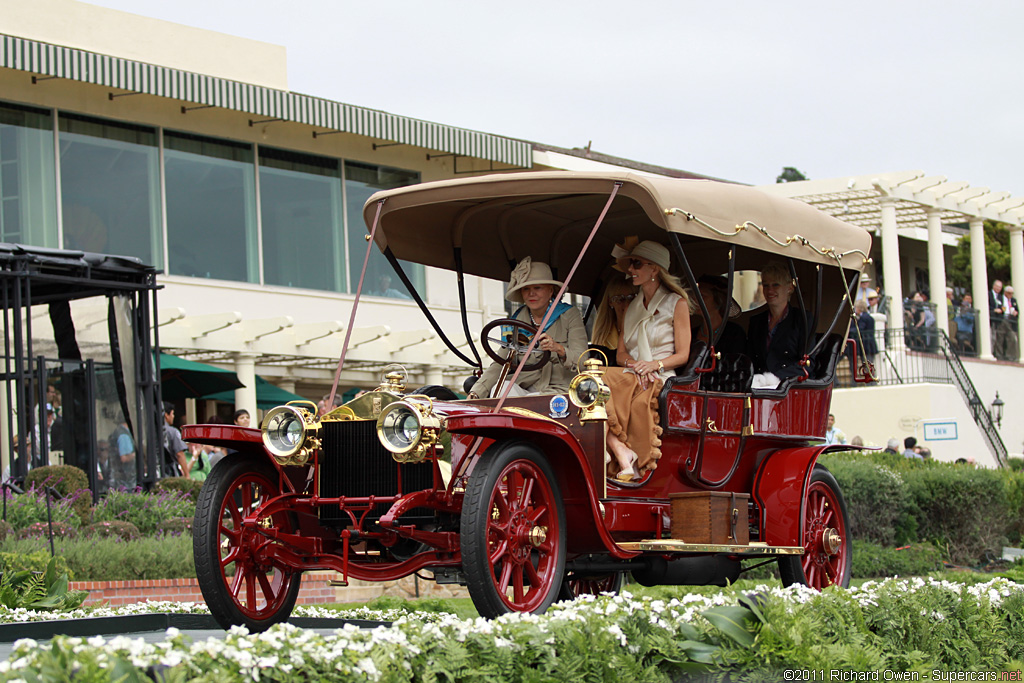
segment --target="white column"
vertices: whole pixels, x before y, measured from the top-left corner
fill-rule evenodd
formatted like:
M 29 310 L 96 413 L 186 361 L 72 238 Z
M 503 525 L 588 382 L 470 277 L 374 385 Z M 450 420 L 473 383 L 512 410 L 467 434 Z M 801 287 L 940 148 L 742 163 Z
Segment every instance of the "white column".
M 977 313 L 975 329 L 977 334 L 979 358 L 993 359 L 988 297 L 989 286 L 988 282 L 983 223 L 983 219 L 979 217 L 972 217 L 969 222 L 970 230 L 972 282 L 972 297 Z
M 946 275 L 941 231 L 940 210 L 930 207 L 926 209 L 928 236 L 928 246 L 927 250 L 928 258 L 930 298 L 936 307 L 935 312 L 937 326 L 949 335 L 948 316 L 948 305 L 946 297 Z
M 281 378 L 279 379 L 275 379 L 274 384 L 280 388 L 284 390 L 288 391 L 292 393 L 298 393 L 295 391 L 296 387 L 296 383 L 295 379 L 291 378 Z
M 1011 256 L 1011 283 L 1014 288 L 1014 293 L 1019 305 L 1024 296 L 1024 234 L 1022 226 L 1009 226 L 1009 244 Z M 1024 337 L 1021 333 L 1024 327 L 1018 323 L 1018 342 L 1022 353 L 1017 357 L 1024 362 Z
M 896 201 L 893 197 L 881 196 L 879 200 L 881 215 L 881 229 L 884 287 L 884 294 L 890 298 L 888 314 L 888 328 L 892 331 L 891 338 L 897 348 L 902 347 L 902 330 L 904 325 L 902 280 L 896 217 Z
M 245 386 L 235 390 L 235 410 L 244 409 L 248 411 L 251 416 L 255 416 L 257 405 L 256 396 L 255 361 L 260 354 L 248 353 L 234 353 L 235 363 L 235 371 L 239 379 Z

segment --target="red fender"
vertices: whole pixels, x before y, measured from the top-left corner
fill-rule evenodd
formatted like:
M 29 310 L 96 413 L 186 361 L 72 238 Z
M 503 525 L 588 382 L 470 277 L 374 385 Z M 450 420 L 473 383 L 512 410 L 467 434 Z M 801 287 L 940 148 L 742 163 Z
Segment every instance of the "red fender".
M 818 458 L 823 452 L 838 452 L 852 449 L 847 445 L 813 446 L 780 449 L 769 454 L 760 464 L 754 477 L 753 496 L 761 512 L 760 525 L 764 541 L 773 546 L 804 546 L 803 527 L 805 495 L 811 474 Z
M 603 481 L 596 482 L 590 468 L 585 450 L 571 431 L 554 420 L 504 412 L 492 413 L 477 413 L 454 416 L 447 419 L 446 428 L 450 433 L 482 437 L 496 441 L 517 440 L 533 443 L 546 455 L 558 478 L 567 514 L 571 519 L 574 511 L 587 511 L 567 526 L 573 530 L 573 536 L 569 540 L 571 550 L 577 549 L 581 552 L 606 551 L 618 559 L 634 557 L 640 553 L 620 549 L 607 530 L 598 506 L 599 500 L 603 495 Z

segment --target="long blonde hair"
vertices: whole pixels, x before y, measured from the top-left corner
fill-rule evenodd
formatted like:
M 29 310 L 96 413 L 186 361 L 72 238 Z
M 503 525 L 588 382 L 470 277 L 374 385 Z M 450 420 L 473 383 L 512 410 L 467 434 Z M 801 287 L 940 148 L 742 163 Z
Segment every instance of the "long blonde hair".
M 690 306 L 692 302 L 691 297 L 688 292 L 683 286 L 680 278 L 671 274 L 656 264 L 654 264 L 660 277 L 661 284 L 671 291 L 677 294 Z
M 617 349 L 620 332 L 618 321 L 611 303 L 611 298 L 618 295 L 637 294 L 637 288 L 624 278 L 613 276 L 606 286 L 598 308 L 592 334 L 591 343 L 613 349 Z

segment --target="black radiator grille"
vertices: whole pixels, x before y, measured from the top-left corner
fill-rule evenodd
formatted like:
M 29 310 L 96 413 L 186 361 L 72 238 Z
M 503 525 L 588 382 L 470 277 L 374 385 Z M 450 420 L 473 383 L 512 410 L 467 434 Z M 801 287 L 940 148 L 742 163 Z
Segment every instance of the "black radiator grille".
M 376 434 L 376 421 L 361 421 L 329 422 L 324 424 L 319 476 L 321 497 L 350 497 L 393 496 L 433 487 L 432 463 L 398 464 L 381 444 Z M 349 516 L 335 508 L 321 508 L 321 521 L 350 523 Z M 367 517 L 378 518 L 388 510 L 389 504 L 379 504 Z

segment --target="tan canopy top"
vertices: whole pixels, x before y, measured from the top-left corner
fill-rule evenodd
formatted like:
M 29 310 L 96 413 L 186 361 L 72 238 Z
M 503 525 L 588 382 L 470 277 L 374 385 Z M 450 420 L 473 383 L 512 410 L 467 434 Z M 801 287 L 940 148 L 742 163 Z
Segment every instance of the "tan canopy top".
M 697 272 L 723 272 L 730 248 L 737 247 L 737 267 L 760 268 L 769 252 L 810 264 L 837 265 L 837 257 L 844 269 L 861 270 L 870 248 L 870 234 L 797 201 L 771 196 L 749 187 L 711 181 L 655 177 L 625 172 L 594 173 L 544 172 L 493 175 L 425 183 L 376 193 L 364 205 L 365 224 L 372 225 L 379 201 L 385 199 L 375 240 L 382 251 L 389 247 L 397 258 L 454 271 L 456 246 L 462 248 L 464 272 L 495 279 L 507 279 L 515 262 L 527 255 L 550 264 L 558 279 L 566 276 L 616 183 L 622 185 L 569 290 L 590 295 L 596 282 L 607 276 L 612 246 L 632 234 L 669 245 L 668 231 L 679 234 L 687 257 Z

